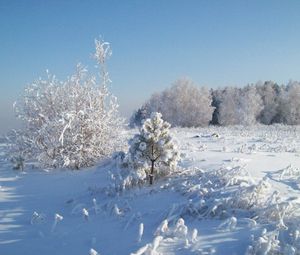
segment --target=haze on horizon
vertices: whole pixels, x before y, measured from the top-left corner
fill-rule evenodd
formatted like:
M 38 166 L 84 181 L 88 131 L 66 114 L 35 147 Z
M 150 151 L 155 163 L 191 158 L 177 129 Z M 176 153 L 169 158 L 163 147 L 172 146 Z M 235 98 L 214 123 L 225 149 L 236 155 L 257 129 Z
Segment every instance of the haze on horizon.
M 240 86 L 259 81 L 272 80 L 278 83 L 285 83 L 289 80 L 300 80 L 300 53 L 299 49 L 300 29 L 300 2 L 295 0 L 283 2 L 278 0 L 254 1 L 202 1 L 192 0 L 140 1 L 136 0 L 124 1 L 73 1 L 61 0 L 45 1 L 31 0 L 27 1 L 7 0 L 0 0 L 0 85 L 1 89 L 0 100 L 0 135 L 17 126 L 12 108 L 12 104 L 22 93 L 25 86 L 44 74 L 47 68 L 60 79 L 64 79 L 72 73 L 78 61 L 93 69 L 94 63 L 90 57 L 94 50 L 94 39 L 100 36 L 111 43 L 113 54 L 109 62 L 108 69 L 113 82 L 111 90 L 119 99 L 121 113 L 127 117 L 154 92 L 162 90 L 180 77 L 187 76 L 200 85 L 210 87 L 231 85 Z

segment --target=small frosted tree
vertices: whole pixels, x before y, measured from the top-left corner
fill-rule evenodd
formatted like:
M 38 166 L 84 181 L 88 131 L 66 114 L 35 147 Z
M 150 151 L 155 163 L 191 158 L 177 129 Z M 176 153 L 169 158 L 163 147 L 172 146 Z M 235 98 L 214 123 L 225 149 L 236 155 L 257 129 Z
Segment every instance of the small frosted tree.
M 161 113 L 154 112 L 156 113 L 152 113 L 150 118 L 146 119 L 143 125 L 140 130 L 140 134 L 135 135 L 130 141 L 130 145 L 129 154 L 132 162 L 136 164 L 136 167 L 143 167 L 146 169 L 151 169 L 148 173 L 150 186 L 153 184 L 154 176 L 155 172 L 158 175 L 165 175 L 174 170 L 177 165 L 179 159 L 179 155 L 175 144 L 169 132 L 170 126 L 168 122 L 163 121 Z

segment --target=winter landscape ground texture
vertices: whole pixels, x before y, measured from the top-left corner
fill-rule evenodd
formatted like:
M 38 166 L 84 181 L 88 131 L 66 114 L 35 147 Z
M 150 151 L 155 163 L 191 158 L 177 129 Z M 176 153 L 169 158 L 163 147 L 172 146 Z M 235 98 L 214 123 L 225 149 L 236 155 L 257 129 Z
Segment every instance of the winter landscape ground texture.
M 23 172 L 12 170 L 11 163 L 5 160 L 3 148 L 1 155 L 0 188 L 0 254 L 6 255 L 25 254 L 93 254 L 109 255 L 144 254 L 280 254 L 300 254 L 300 198 L 300 128 L 295 126 L 272 125 L 274 126 L 232 127 L 214 127 L 191 129 L 174 128 L 170 131 L 177 141 L 181 158 L 178 168 L 175 173 L 158 180 L 151 186 L 147 185 L 128 189 L 122 191 L 115 189 L 113 177 L 118 170 L 117 164 L 112 160 L 102 161 L 95 167 L 80 171 L 39 169 L 27 164 Z M 124 136 L 124 141 L 131 136 L 134 130 L 127 130 Z

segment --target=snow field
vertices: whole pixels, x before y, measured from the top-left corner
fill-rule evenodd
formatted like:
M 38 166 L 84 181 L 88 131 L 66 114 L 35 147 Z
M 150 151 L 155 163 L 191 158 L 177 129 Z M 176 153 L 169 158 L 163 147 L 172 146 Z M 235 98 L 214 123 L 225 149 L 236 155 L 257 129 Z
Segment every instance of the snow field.
M 148 185 L 126 189 L 121 192 L 112 192 L 111 174 L 114 170 L 115 163 L 111 161 L 102 162 L 95 167 L 81 171 L 31 169 L 27 164 L 24 172 L 13 171 L 8 163 L 1 159 L 0 186 L 0 254 L 110 254 L 184 254 L 298 254 L 300 250 L 299 228 L 300 224 L 299 216 L 300 150 L 300 130 L 297 126 L 268 126 L 184 129 L 172 129 L 172 133 L 177 141 L 181 156 L 181 160 L 175 173 L 155 181 L 153 186 Z M 128 137 L 132 136 L 129 130 Z

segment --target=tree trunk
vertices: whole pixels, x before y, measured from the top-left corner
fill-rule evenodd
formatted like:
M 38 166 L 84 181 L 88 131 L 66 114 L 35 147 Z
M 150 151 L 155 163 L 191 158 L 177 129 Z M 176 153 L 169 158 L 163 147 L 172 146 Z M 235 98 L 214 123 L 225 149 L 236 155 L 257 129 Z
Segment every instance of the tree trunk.
M 154 162 L 156 161 L 152 160 L 151 161 L 151 171 L 149 175 L 149 180 L 151 186 L 153 184 L 154 172 Z

